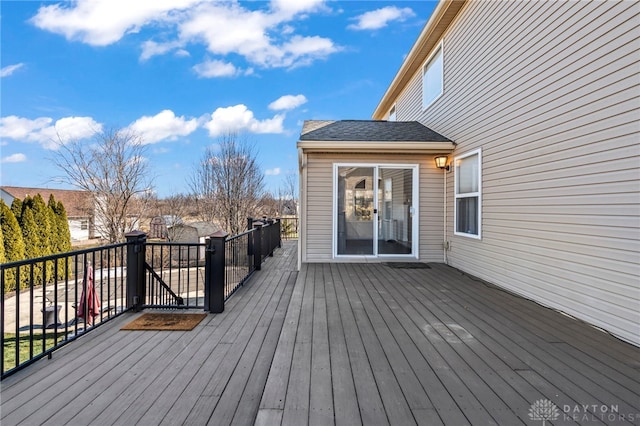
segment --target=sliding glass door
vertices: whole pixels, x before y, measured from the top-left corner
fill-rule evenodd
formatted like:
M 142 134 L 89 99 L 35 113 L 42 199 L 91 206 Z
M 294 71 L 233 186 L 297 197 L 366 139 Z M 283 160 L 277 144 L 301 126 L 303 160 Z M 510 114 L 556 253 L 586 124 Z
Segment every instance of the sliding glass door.
M 412 254 L 413 237 L 412 214 L 413 184 L 413 170 L 404 168 L 382 168 L 378 169 L 380 187 L 378 191 L 378 216 L 377 251 L 379 255 L 398 254 L 408 255 Z
M 335 244 L 334 253 L 338 256 L 366 256 L 370 257 L 399 255 L 406 256 L 414 256 L 414 234 L 416 213 L 414 203 L 417 197 L 417 166 L 375 165 L 356 165 L 335 165 L 335 203 L 336 209 L 334 219 Z
M 337 255 L 373 255 L 374 224 L 376 213 L 374 201 L 375 188 L 374 181 L 374 167 L 350 167 L 344 166 L 338 168 L 338 176 L 337 183 L 338 187 L 337 206 Z

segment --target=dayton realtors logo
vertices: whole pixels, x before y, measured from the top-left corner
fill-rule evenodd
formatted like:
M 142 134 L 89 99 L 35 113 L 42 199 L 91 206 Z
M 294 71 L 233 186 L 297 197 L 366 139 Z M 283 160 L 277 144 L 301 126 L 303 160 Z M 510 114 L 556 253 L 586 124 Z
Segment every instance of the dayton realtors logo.
M 553 421 L 558 419 L 560 415 L 560 411 L 556 405 L 552 401 L 545 399 L 541 399 L 532 404 L 529 410 L 529 416 L 531 420 L 542 421 L 542 425 L 544 426 L 546 421 Z
M 562 410 L 550 400 L 544 399 L 540 399 L 530 406 L 529 413 L 529 418 L 534 421 L 542 421 L 543 426 L 549 421 L 554 421 L 562 418 L 563 421 L 567 421 L 583 423 L 588 422 L 602 422 L 611 423 L 619 421 L 622 422 L 632 422 L 640 420 L 640 413 L 621 413 L 618 405 L 605 405 L 601 404 L 579 405 L 563 405 Z

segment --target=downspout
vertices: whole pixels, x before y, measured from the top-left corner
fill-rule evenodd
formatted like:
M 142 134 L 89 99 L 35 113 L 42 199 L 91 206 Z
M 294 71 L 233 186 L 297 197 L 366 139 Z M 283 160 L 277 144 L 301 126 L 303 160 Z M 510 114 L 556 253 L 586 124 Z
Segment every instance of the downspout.
M 301 268 L 302 260 L 302 248 L 307 246 L 303 241 L 303 237 L 306 241 L 306 216 L 307 212 L 306 205 L 306 169 L 307 155 L 302 148 L 298 148 L 299 171 L 298 212 L 299 223 L 298 236 L 298 272 Z
M 444 188 L 443 193 L 444 207 L 443 212 L 444 210 L 444 216 L 443 220 L 444 226 L 443 234 L 444 238 L 443 243 L 443 260 L 445 264 L 448 264 L 447 253 L 448 248 L 447 233 L 447 168 L 443 168 L 444 178 Z

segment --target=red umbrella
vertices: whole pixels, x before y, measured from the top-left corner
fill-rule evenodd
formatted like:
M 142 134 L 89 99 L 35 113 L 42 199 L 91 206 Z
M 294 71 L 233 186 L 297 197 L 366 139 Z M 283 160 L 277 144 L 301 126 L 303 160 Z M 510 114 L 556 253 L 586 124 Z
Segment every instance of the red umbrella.
M 101 304 L 100 300 L 95 292 L 93 276 L 93 270 L 91 265 L 88 265 L 83 281 L 83 288 L 81 298 L 77 308 L 77 317 L 86 319 L 85 314 L 92 318 L 98 316 L 100 312 Z

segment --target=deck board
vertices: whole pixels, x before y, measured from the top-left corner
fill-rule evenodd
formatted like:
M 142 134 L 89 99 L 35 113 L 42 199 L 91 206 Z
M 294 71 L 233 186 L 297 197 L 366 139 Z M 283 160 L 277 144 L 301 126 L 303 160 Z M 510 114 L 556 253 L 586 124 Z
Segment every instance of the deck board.
M 311 370 L 310 386 L 309 423 L 316 425 L 334 425 L 334 402 L 333 398 L 330 355 L 329 345 L 327 307 L 324 285 L 319 285 L 314 288 L 314 304 L 312 330 L 312 347 Z M 325 271 L 321 268 L 317 268 L 313 281 L 326 283 L 324 275 Z
M 223 314 L 210 315 L 191 332 L 120 331 L 120 327 L 139 314 L 128 314 L 108 322 L 54 353 L 52 359 L 40 361 L 2 381 L 2 424 L 94 425 L 111 424 L 312 425 L 465 424 L 530 424 L 529 409 L 539 399 L 549 399 L 560 408 L 596 404 L 616 407 L 626 419 L 589 418 L 589 424 L 637 424 L 640 416 L 640 349 L 576 320 L 505 291 L 442 264 L 432 264 L 430 269 L 396 269 L 384 264 L 306 264 L 297 272 L 296 243 L 288 242 L 227 302 Z M 552 424 L 581 424 L 586 422 L 562 413 Z
M 548 342 L 544 337 L 547 330 L 545 326 L 545 334 L 532 326 L 537 316 L 523 313 L 523 309 L 518 309 L 519 305 L 524 304 L 539 308 L 539 314 L 544 313 L 558 317 L 559 322 L 564 321 L 566 317 L 560 314 L 538 306 L 531 302 L 515 297 L 510 304 L 496 302 L 491 296 L 496 292 L 505 295 L 503 291 L 494 288 L 487 292 L 479 286 L 466 286 L 457 294 L 469 303 L 470 309 L 484 308 L 484 317 L 493 325 L 495 330 L 504 332 L 513 347 L 514 342 L 525 351 L 524 356 L 528 357 L 530 367 L 559 387 L 572 391 L 568 393 L 572 400 L 565 402 L 569 405 L 582 404 L 578 401 L 590 401 L 589 404 L 618 405 L 620 409 L 627 413 L 637 412 L 637 406 L 640 396 L 637 373 L 632 376 L 636 384 L 635 391 L 614 395 L 617 387 L 597 369 L 591 368 L 557 346 L 563 341 L 557 337 Z M 593 338 L 603 338 L 603 334 L 592 328 Z M 512 326 L 504 328 L 505 321 L 510 321 Z M 631 399 L 636 401 L 631 404 L 625 402 Z M 586 332 L 590 327 L 582 324 Z M 616 340 L 608 336 L 610 343 Z M 609 386 L 603 386 L 605 382 Z
M 331 380 L 333 388 L 333 397 L 335 424 L 348 426 L 361 423 L 357 396 L 353 376 L 353 372 L 350 362 L 344 329 L 345 325 L 342 319 L 338 303 L 331 265 L 325 264 L 323 268 L 323 277 L 325 281 L 325 290 L 327 325 L 327 334 L 330 353 Z
M 361 336 L 357 328 L 355 318 L 342 280 L 341 265 L 331 265 L 334 288 L 337 298 L 338 308 L 342 320 L 343 332 L 347 347 L 347 351 L 355 389 L 362 423 L 368 425 L 384 425 L 389 424 L 384 409 L 382 401 Z

